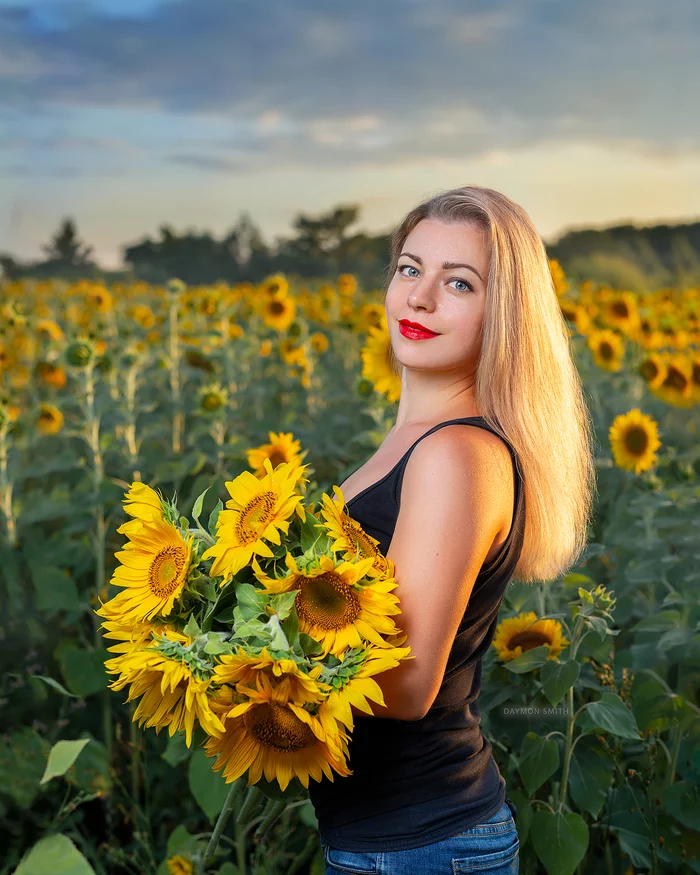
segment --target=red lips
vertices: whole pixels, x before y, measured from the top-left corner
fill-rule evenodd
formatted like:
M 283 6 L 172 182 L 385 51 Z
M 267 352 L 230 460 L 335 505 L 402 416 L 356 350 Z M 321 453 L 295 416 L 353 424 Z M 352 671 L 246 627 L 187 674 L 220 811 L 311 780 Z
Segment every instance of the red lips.
M 413 337 L 431 337 L 438 336 L 438 333 L 433 331 L 418 323 L 407 320 L 400 320 L 399 324 L 401 332 L 404 336 Z

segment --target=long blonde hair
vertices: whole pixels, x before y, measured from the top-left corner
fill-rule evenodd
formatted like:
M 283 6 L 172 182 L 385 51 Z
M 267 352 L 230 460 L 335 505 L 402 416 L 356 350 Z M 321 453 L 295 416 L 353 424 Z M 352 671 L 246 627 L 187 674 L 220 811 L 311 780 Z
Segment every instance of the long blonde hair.
M 523 549 L 513 577 L 525 582 L 547 581 L 562 576 L 577 560 L 586 545 L 596 483 L 592 445 L 594 438 L 592 420 L 584 399 L 582 384 L 571 354 L 569 334 L 554 287 L 545 247 L 529 216 L 520 206 L 492 188 L 466 186 L 438 193 L 409 212 L 390 238 L 390 261 L 385 278 L 386 288 L 394 275 L 407 236 L 422 219 L 435 219 L 452 224 L 463 223 L 483 230 L 490 257 L 481 340 L 481 351 L 476 373 L 475 397 L 483 419 L 515 447 L 525 485 L 526 515 Z M 390 348 L 392 366 L 398 375 L 401 367 Z

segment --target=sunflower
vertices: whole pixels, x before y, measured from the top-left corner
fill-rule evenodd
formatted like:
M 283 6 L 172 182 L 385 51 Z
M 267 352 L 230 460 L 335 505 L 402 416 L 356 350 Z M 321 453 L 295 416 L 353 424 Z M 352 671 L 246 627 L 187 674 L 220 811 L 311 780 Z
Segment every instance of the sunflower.
M 348 648 L 365 648 L 367 640 L 380 647 L 387 647 L 382 635 L 396 635 L 399 631 L 390 616 L 401 613 L 397 596 L 390 594 L 398 585 L 393 577 L 375 578 L 362 583 L 373 564 L 372 557 L 356 562 L 338 561 L 328 555 L 322 555 L 300 568 L 291 553 L 287 553 L 284 558 L 289 572 L 284 578 L 271 578 L 263 572 L 256 559 L 253 563 L 253 569 L 257 578 L 264 586 L 266 592 L 275 594 L 298 590 L 294 603 L 299 622 L 299 629 L 320 643 L 324 656 L 329 652 L 338 657 Z
M 563 315 L 566 320 L 574 325 L 579 334 L 586 335 L 590 328 L 590 318 L 586 309 L 574 301 L 561 299 L 560 304 L 561 310 Z
M 93 285 L 86 294 L 87 303 L 101 313 L 112 312 L 114 304 L 113 298 L 109 291 L 102 285 Z
M 45 435 L 54 435 L 61 431 L 64 422 L 64 418 L 62 413 L 55 405 L 43 402 L 40 406 L 40 413 L 37 419 L 37 426 L 39 431 Z
M 610 427 L 609 436 L 615 463 L 619 467 L 633 471 L 638 474 L 650 468 L 656 461 L 655 452 L 661 445 L 658 435 L 657 423 L 650 417 L 636 408 L 625 414 L 617 416 Z
M 196 720 L 209 736 L 221 735 L 225 727 L 212 709 L 208 692 L 212 682 L 212 673 L 193 661 L 193 654 L 188 650 L 194 640 L 174 630 L 165 630 L 158 642 L 104 662 L 107 673 L 118 673 L 119 677 L 109 684 L 111 689 L 118 691 L 129 683 L 130 687 L 126 703 L 142 695 L 132 719 L 141 726 L 154 727 L 157 733 L 166 726 L 171 737 L 178 731 L 185 730 L 187 747 L 191 745 Z
M 561 297 L 568 289 L 569 285 L 562 267 L 558 260 L 554 259 L 550 259 L 549 264 L 552 280 L 557 297 Z
M 60 326 L 55 321 L 48 318 L 41 318 L 36 321 L 34 328 L 37 335 L 43 335 L 46 339 L 59 341 L 64 339 L 64 333 Z
M 278 433 L 268 432 L 269 443 L 260 445 L 247 451 L 248 464 L 253 471 L 254 475 L 259 478 L 265 475 L 264 460 L 268 458 L 274 470 L 279 464 L 290 463 L 297 466 L 301 464 L 308 451 L 301 452 L 301 445 L 299 440 L 294 439 L 292 433 Z
M 326 493 L 322 495 L 320 512 L 326 527 L 327 534 L 334 540 L 330 547 L 334 552 L 341 551 L 346 558 L 363 559 L 372 557 L 374 566 L 367 572 L 370 577 L 383 575 L 394 576 L 393 563 L 382 554 L 379 548 L 379 541 L 373 538 L 364 531 L 361 525 L 345 512 L 346 503 L 341 488 L 334 484 L 333 489 L 335 497 L 332 501 Z
M 268 299 L 272 299 L 284 297 L 288 293 L 289 287 L 289 283 L 286 277 L 281 273 L 277 273 L 267 278 L 260 284 L 258 288 L 261 295 Z
M 609 329 L 600 329 L 592 332 L 588 338 L 588 346 L 592 350 L 594 363 L 607 371 L 616 371 L 620 370 L 624 353 L 624 340 L 620 335 Z
M 385 310 L 383 305 L 375 303 L 366 303 L 360 309 L 358 315 L 358 321 L 361 328 L 366 331 L 372 326 L 379 326 L 385 317 Z
M 696 403 L 700 402 L 700 352 L 695 352 L 691 357 L 691 363 L 692 369 L 691 376 L 692 396 L 695 402 Z
M 256 784 L 263 775 L 267 781 L 277 780 L 283 792 L 293 778 L 297 777 L 307 789 L 310 777 L 320 782 L 324 774 L 333 782 L 333 769 L 342 776 L 352 775 L 346 764 L 348 736 L 343 727 L 334 723 L 332 733 L 324 729 L 318 717 L 289 699 L 287 685 L 274 686 L 266 673 L 262 672 L 256 675 L 256 689 L 243 688 L 248 700 L 231 708 L 222 720 L 225 730 L 221 737 L 211 737 L 203 744 L 207 755 L 218 757 L 211 769 L 221 771 L 226 783 L 234 782 L 249 769 L 248 785 Z
M 284 297 L 274 297 L 263 301 L 262 306 L 262 316 L 264 324 L 268 327 L 274 329 L 279 332 L 285 331 L 294 320 L 296 315 L 296 305 L 294 301 L 291 297 L 286 296 Z
M 135 322 L 145 329 L 152 329 L 157 323 L 156 317 L 151 308 L 144 304 L 137 303 L 130 307 L 127 313 L 129 319 Z
M 142 523 L 147 523 L 166 520 L 163 501 L 153 488 L 139 481 L 133 481 L 127 492 L 123 502 L 124 511 L 135 519 L 127 521 L 116 530 L 121 534 L 128 535 L 133 532 L 139 532 L 142 528 Z
M 641 326 L 640 316 L 635 295 L 627 290 L 614 295 L 611 299 L 601 304 L 600 318 L 613 328 L 629 336 L 634 336 Z
M 55 388 L 64 388 L 66 384 L 67 379 L 65 370 L 61 367 L 45 361 L 39 361 L 35 368 L 35 373 L 39 380 Z
M 552 618 L 538 620 L 535 612 L 522 612 L 516 617 L 506 618 L 498 624 L 492 645 L 496 650 L 499 658 L 503 661 L 509 661 L 519 656 L 524 652 L 543 645 L 549 649 L 548 659 L 555 659 L 570 642 L 562 636 L 562 623 Z
M 689 358 L 682 354 L 675 354 L 668 357 L 666 361 L 667 369 L 665 377 L 659 387 L 655 389 L 654 394 L 670 405 L 681 408 L 690 407 L 694 405 L 692 385 L 693 369 Z
M 183 856 L 180 854 L 175 854 L 166 860 L 168 875 L 192 875 L 194 868 L 192 863 L 188 858 Z
M 287 658 L 277 659 L 271 655 L 265 646 L 257 656 L 240 646 L 235 654 L 225 654 L 218 657 L 219 663 L 214 670 L 214 679 L 217 684 L 229 685 L 238 689 L 238 685 L 249 687 L 256 684 L 257 675 L 264 672 L 272 682 L 286 693 L 288 699 L 293 700 L 297 705 L 316 704 L 322 701 L 325 689 L 331 690 L 330 685 L 318 682 L 318 677 L 324 669 L 320 663 L 307 673 L 301 670 L 295 661 Z
M 357 289 L 358 284 L 357 280 L 353 274 L 346 273 L 339 275 L 337 283 L 338 290 L 340 295 L 349 298 L 353 296 Z
M 201 412 L 208 415 L 216 412 L 225 410 L 228 404 L 228 390 L 218 382 L 214 382 L 199 388 L 197 393 L 199 401 L 199 408 Z
M 327 336 L 322 332 L 317 331 L 310 335 L 309 340 L 311 346 L 317 354 L 323 354 L 328 350 L 329 344 Z
M 297 338 L 287 337 L 280 340 L 279 347 L 280 356 L 287 365 L 301 364 L 305 359 L 304 343 Z
M 123 549 L 114 554 L 121 563 L 114 572 L 110 582 L 116 586 L 125 587 L 124 591 L 117 595 L 115 606 L 125 618 L 142 620 L 151 618 L 157 615 L 168 616 L 186 584 L 192 556 L 193 534 L 183 536 L 179 530 L 169 522 L 162 520 L 147 521 L 133 520 L 122 525 L 117 531 L 128 536 L 130 540 Z
M 319 718 L 323 726 L 330 731 L 332 724 L 327 726 L 329 715 L 335 723 L 342 723 L 352 732 L 354 723 L 351 705 L 374 717 L 374 713 L 366 699 L 370 699 L 385 708 L 385 703 L 381 687 L 370 677 L 399 665 L 400 660 L 416 658 L 409 655 L 411 650 L 410 646 L 404 648 L 394 647 L 390 649 L 371 646 L 365 651 L 362 663 L 357 673 L 339 690 L 332 689 L 319 710 Z
M 111 652 L 125 654 L 147 645 L 152 641 L 153 634 L 162 630 L 167 625 L 159 622 L 153 623 L 137 619 L 126 619 L 120 610 L 118 596 L 105 602 L 100 601 L 101 606 L 93 612 L 104 619 L 99 628 L 105 630 L 102 634 L 104 639 L 115 639 L 118 643 L 110 645 L 107 650 Z
M 290 523 L 290 517 L 295 511 L 301 520 L 305 519 L 305 512 L 302 505 L 303 497 L 297 491 L 297 486 L 307 481 L 302 477 L 308 465 L 298 466 L 291 463 L 280 464 L 273 470 L 270 460 L 267 458 L 262 462 L 267 473 L 261 480 L 245 470 L 234 481 L 226 481 L 225 485 L 231 497 L 218 515 L 216 543 L 205 551 L 201 559 L 216 557 L 209 572 L 212 577 L 223 576 L 221 587 L 250 562 L 252 556 L 259 555 L 269 558 L 274 555 L 265 541 L 280 545 L 280 531 L 287 535 Z
M 371 382 L 376 392 L 384 393 L 390 402 L 394 402 L 399 399 L 401 392 L 401 378 L 394 373 L 390 356 L 392 348 L 390 336 L 385 318 L 378 327 L 370 327 L 367 341 L 361 352 L 362 366 L 362 377 Z
M 663 359 L 658 353 L 650 352 L 639 365 L 638 370 L 650 388 L 657 388 L 662 384 L 666 376 L 667 369 Z

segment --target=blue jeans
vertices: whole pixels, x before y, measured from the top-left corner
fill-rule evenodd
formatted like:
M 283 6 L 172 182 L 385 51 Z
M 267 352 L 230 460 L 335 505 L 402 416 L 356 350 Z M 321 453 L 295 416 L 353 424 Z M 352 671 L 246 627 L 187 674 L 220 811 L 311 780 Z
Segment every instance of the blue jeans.
M 519 840 L 513 816 L 515 805 L 507 799 L 497 813 L 484 822 L 458 834 L 425 846 L 409 850 L 370 852 L 352 852 L 335 849 L 320 838 L 326 865 L 326 875 L 419 875 L 457 875 L 461 873 L 472 873 L 476 875 L 519 875 Z

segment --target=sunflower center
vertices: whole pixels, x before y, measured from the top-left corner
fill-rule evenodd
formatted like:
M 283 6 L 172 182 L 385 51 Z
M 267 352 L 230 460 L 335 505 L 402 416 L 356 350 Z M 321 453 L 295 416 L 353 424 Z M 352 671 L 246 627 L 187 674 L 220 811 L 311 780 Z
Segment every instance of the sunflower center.
M 652 380 L 659 374 L 659 366 L 652 360 L 645 360 L 642 364 L 640 368 L 641 375 L 648 381 Z
M 248 710 L 244 716 L 244 724 L 248 733 L 260 743 L 280 753 L 292 753 L 315 744 L 315 737 L 309 726 L 301 720 L 289 709 L 273 702 L 261 704 Z
M 629 310 L 626 303 L 622 301 L 619 302 L 615 302 L 612 306 L 611 309 L 615 316 L 622 318 L 629 318 Z
M 255 496 L 242 511 L 239 520 L 237 533 L 240 543 L 247 544 L 256 542 L 274 513 L 275 497 L 272 492 L 264 492 Z
M 273 469 L 279 464 L 286 462 L 286 458 L 282 452 L 278 450 L 274 450 L 269 454 L 269 458 Z
M 679 391 L 684 391 L 688 383 L 686 376 L 674 366 L 670 366 L 668 373 L 663 385 Z
M 149 590 L 158 597 L 165 597 L 171 594 L 180 584 L 180 577 L 184 564 L 184 556 L 176 547 L 170 546 L 158 553 L 151 565 L 149 579 Z
M 279 300 L 274 299 L 269 303 L 269 308 L 270 312 L 276 315 L 284 314 L 285 310 L 285 305 Z
M 614 358 L 614 350 L 611 344 L 607 341 L 603 341 L 600 345 L 599 349 L 599 353 L 602 358 L 606 360 Z
M 627 431 L 624 438 L 625 447 L 632 455 L 643 455 L 646 450 L 649 443 L 649 436 L 647 432 L 644 428 L 637 426 L 632 426 Z
M 694 364 L 692 374 L 692 381 L 696 386 L 700 386 L 700 364 Z
M 336 629 L 353 623 L 360 614 L 360 605 L 356 594 L 351 586 L 343 581 L 339 576 L 331 572 L 311 578 L 301 578 L 301 586 L 295 600 L 295 605 L 299 619 L 326 629 Z
M 513 650 L 519 646 L 522 648 L 523 652 L 545 644 L 551 645 L 551 639 L 546 635 L 533 629 L 530 629 L 514 634 L 508 643 L 509 650 Z

